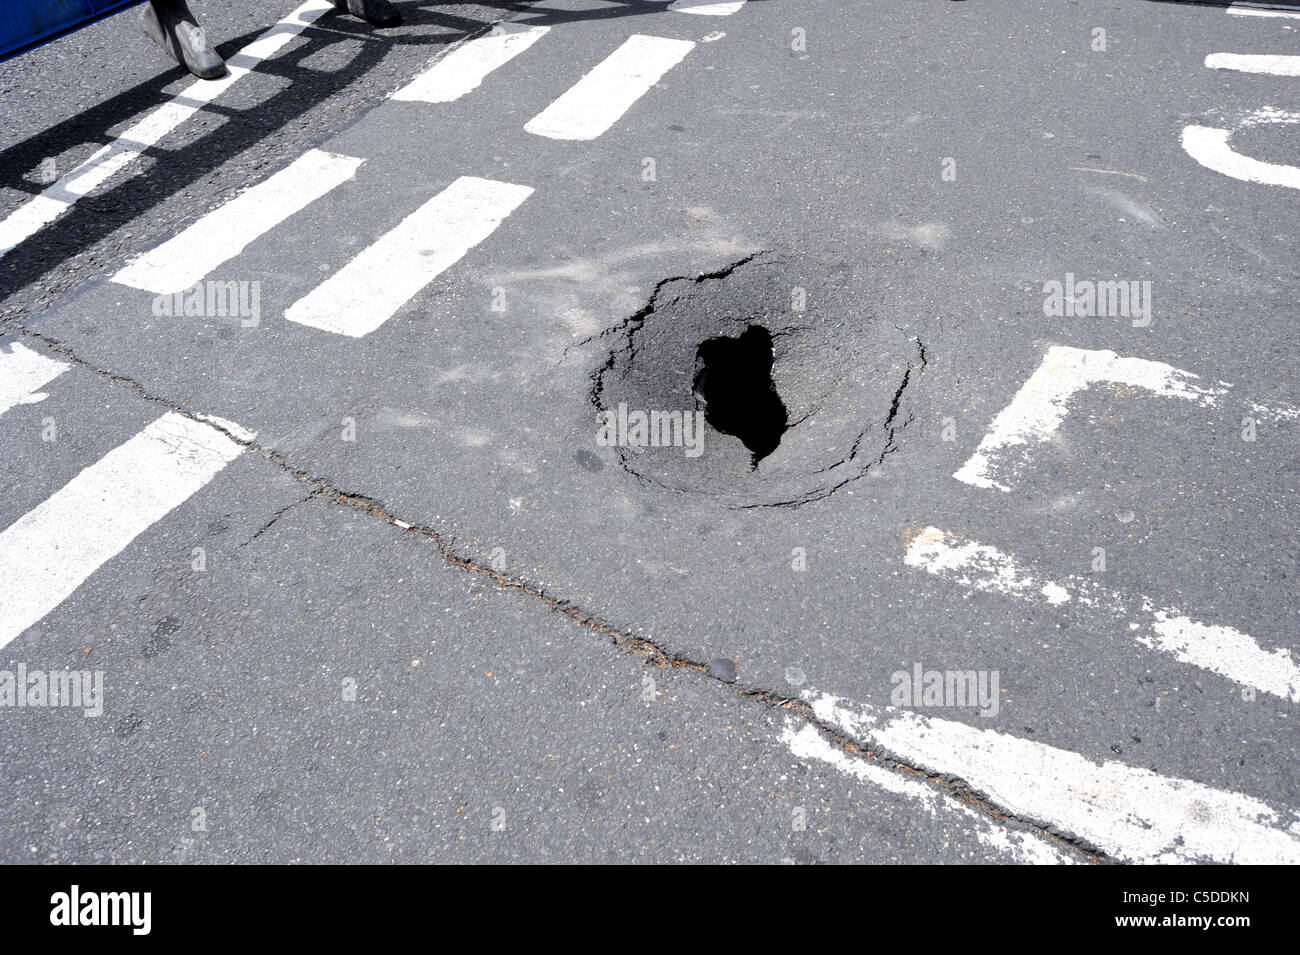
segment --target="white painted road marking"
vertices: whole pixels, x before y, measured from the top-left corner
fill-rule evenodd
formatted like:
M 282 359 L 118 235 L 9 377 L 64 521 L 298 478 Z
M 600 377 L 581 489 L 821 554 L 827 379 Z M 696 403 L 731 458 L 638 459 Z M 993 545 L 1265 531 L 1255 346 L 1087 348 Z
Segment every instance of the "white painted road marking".
M 701 15 L 720 16 L 727 16 L 735 13 L 743 7 L 745 0 L 674 0 L 667 8 L 672 11 Z
M 169 101 L 151 112 L 56 182 L 15 210 L 0 223 L 0 257 L 70 209 L 77 201 L 100 186 L 225 91 L 262 61 L 273 56 L 289 41 L 327 11 L 334 9 L 329 0 L 310 0 L 227 60 L 228 75 L 216 80 L 197 80 Z
M 1259 799 L 1112 761 L 1098 762 L 1067 750 L 959 722 L 886 708 L 854 705 L 832 695 L 804 692 L 817 717 L 865 745 L 873 745 L 906 762 L 932 772 L 959 777 L 1003 810 L 1083 839 L 1121 861 L 1146 864 L 1209 862 L 1247 864 L 1300 864 L 1300 821 L 1293 812 L 1276 810 Z
M 1069 401 L 1080 391 L 1097 383 L 1113 383 L 1141 389 L 1159 395 L 1176 397 L 1212 406 L 1220 395 L 1227 393 L 1227 386 L 1202 386 L 1196 376 L 1163 363 L 1118 355 L 1110 350 L 1086 350 L 1064 346 L 1050 347 L 1040 365 L 1025 382 L 1009 404 L 998 413 L 974 453 L 953 476 L 958 480 L 979 487 L 1010 491 L 1009 485 L 992 477 L 1000 469 L 1012 470 L 1012 466 L 1001 460 L 1009 450 L 1040 443 L 1050 438 L 1067 415 Z
M 0 649 L 60 604 L 105 562 L 122 551 L 131 541 L 205 485 L 245 448 L 214 428 L 170 411 L 76 476 L 60 490 L 0 533 Z
M 1284 164 L 1276 164 L 1257 160 L 1233 150 L 1229 144 L 1230 130 L 1194 125 L 1183 128 L 1181 143 L 1185 151 L 1200 164 L 1214 171 L 1244 181 L 1300 189 L 1300 167 Z
M 112 277 L 115 282 L 161 295 L 172 294 L 191 288 L 214 269 L 242 252 L 246 246 L 283 221 L 353 176 L 363 160 L 312 149 L 285 168 L 202 217 L 176 236 L 131 262 Z
M 1127 633 L 1140 645 L 1169 654 L 1183 662 L 1294 702 L 1300 702 L 1300 667 L 1286 649 L 1265 650 L 1250 635 L 1228 627 L 1200 623 L 1171 608 L 1157 609 L 1149 598 L 1141 597 L 1140 622 L 1130 621 Z M 1131 618 L 1134 614 L 1121 595 L 1105 591 L 1088 578 L 1066 577 L 1064 584 L 1038 576 L 1026 570 L 1016 558 L 993 547 L 953 535 L 929 526 L 910 542 L 903 562 L 979 592 L 1000 594 L 1056 606 L 1074 602 L 1110 613 L 1119 618 Z
M 1232 70 L 1253 73 L 1292 77 L 1300 76 L 1300 55 L 1279 55 L 1215 53 L 1207 56 L 1203 64 L 1206 68 Z
M 681 61 L 694 46 L 695 42 L 634 34 L 616 50 L 524 126 L 525 130 L 537 135 L 566 140 L 593 140 L 606 131 L 671 68 Z
M 949 820 L 964 826 L 974 826 L 973 832 L 981 843 L 1009 857 L 1009 861 L 1026 864 L 1074 864 L 1075 860 L 1057 845 L 1032 833 L 1022 832 L 998 825 L 988 816 L 936 788 L 864 759 L 851 757 L 843 750 L 833 745 L 812 725 L 787 717 L 781 738 L 793 755 L 804 760 L 818 760 L 860 781 L 917 802 L 934 817 L 942 811 Z
M 1300 11 L 1257 7 L 1246 5 L 1242 5 L 1234 3 L 1227 10 L 1227 14 L 1261 17 L 1275 17 L 1300 19 Z
M 460 178 L 413 213 L 287 311 L 285 317 L 292 322 L 359 338 L 381 326 L 408 300 L 487 237 L 534 191 L 531 187 L 466 176 Z
M 393 100 L 438 103 L 451 102 L 479 87 L 487 75 L 527 49 L 549 31 L 550 27 L 500 24 L 487 34 L 472 40 L 449 53 L 392 95 Z
M 0 341 L 0 414 L 4 413 L 15 405 L 32 400 L 39 389 L 69 368 L 68 364 L 54 360 L 28 348 L 18 341 Z

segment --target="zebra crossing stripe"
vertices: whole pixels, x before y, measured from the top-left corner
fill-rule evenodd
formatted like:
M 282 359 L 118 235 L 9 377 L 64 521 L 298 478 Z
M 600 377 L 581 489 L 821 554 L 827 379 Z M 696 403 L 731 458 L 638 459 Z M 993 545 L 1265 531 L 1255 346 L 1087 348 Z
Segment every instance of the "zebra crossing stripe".
M 1291 77 L 1300 77 L 1300 55 L 1237 54 L 1233 53 L 1215 53 L 1207 56 L 1204 62 L 1205 68 L 1231 70 L 1252 73 Z
M 16 404 L 25 403 L 35 397 L 37 390 L 67 370 L 68 364 L 54 360 L 28 348 L 18 341 L 0 341 L 0 416 Z
M 392 95 L 393 100 L 438 103 L 451 102 L 477 88 L 490 73 L 530 47 L 550 30 L 548 26 L 523 26 L 515 24 L 500 24 L 487 34 L 472 40 L 449 53 Z
M 201 488 L 245 449 L 215 428 L 170 411 L 76 476 L 62 488 L 0 533 L 0 649 L 64 601 L 95 571 L 131 543 L 138 536 Z
M 671 68 L 682 60 L 694 46 L 695 42 L 634 34 L 605 59 L 525 125 L 525 130 L 536 135 L 565 140 L 592 140 L 604 133 Z
M 363 160 L 312 149 L 285 168 L 204 216 L 176 236 L 134 260 L 112 277 L 115 282 L 161 295 L 177 293 L 191 287 L 217 267 L 239 254 L 249 244 L 283 221 L 353 176 Z
M 216 80 L 197 80 L 168 102 L 158 107 L 50 186 L 15 210 L 0 223 L 0 257 L 67 212 L 77 201 L 103 184 L 230 87 L 262 61 L 273 56 L 312 22 L 334 7 L 328 0 L 310 0 L 227 60 L 228 75 Z
M 746 0 L 674 0 L 667 8 L 672 11 L 700 15 L 721 16 L 727 16 L 739 11 L 744 4 Z
M 343 335 L 361 337 L 378 328 L 414 295 L 492 233 L 533 191 L 531 187 L 466 176 L 453 182 L 302 299 L 291 305 L 284 317 L 290 321 Z

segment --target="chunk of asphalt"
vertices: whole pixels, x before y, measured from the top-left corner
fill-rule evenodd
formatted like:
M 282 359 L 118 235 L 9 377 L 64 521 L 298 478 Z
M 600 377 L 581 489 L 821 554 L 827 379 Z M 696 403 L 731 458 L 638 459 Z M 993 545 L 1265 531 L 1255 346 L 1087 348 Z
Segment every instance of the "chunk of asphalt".
M 734 660 L 723 658 L 716 658 L 711 661 L 709 665 L 709 674 L 715 678 L 727 683 L 734 683 L 736 680 L 736 665 Z

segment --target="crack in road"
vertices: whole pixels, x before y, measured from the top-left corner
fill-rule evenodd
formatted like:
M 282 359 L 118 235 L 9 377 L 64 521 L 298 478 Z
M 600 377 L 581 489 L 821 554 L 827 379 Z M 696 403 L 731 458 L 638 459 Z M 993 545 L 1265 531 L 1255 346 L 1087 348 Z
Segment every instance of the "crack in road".
M 544 602 L 553 611 L 568 617 L 580 626 L 609 638 L 614 647 L 658 668 L 692 671 L 768 708 L 794 714 L 819 731 L 852 758 L 868 760 L 905 775 L 924 780 L 998 822 L 1012 822 L 1091 863 L 1112 863 L 1112 859 L 1102 850 L 1042 824 L 1007 811 L 971 787 L 961 778 L 934 772 L 909 763 L 881 749 L 865 749 L 844 732 L 817 717 L 809 704 L 764 688 L 721 679 L 711 673 L 710 663 L 671 651 L 649 637 L 639 636 L 602 618 L 563 597 L 554 596 L 535 583 L 508 576 L 459 553 L 443 535 L 432 528 L 400 519 L 374 498 L 337 488 L 328 479 L 311 474 L 286 460 L 283 455 L 167 399 L 148 391 L 141 383 L 129 377 L 97 367 L 64 343 L 43 334 L 25 329 L 23 335 L 38 342 L 72 362 L 98 376 L 132 389 L 142 398 L 219 431 L 234 442 L 260 455 L 312 489 L 306 496 L 280 509 L 240 547 L 258 538 L 291 509 L 318 498 L 353 509 L 431 542 L 445 563 L 489 579 L 503 589 L 514 590 Z M 907 382 L 907 374 L 897 393 L 900 397 Z M 893 450 L 892 445 L 883 452 L 880 459 Z

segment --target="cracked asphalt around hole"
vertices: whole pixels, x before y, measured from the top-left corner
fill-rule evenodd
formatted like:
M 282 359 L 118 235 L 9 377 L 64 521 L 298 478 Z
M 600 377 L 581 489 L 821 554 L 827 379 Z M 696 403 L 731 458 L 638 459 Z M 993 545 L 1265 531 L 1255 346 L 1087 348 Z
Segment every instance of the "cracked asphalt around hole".
M 1242 16 L 1205 4 L 971 1 L 857 4 L 751 0 L 718 17 L 645 0 L 466 3 L 400 3 L 404 25 L 382 30 L 319 10 L 272 55 L 80 198 L 74 185 L 94 153 L 190 89 L 122 13 L 0 66 L 0 338 L 0 861 L 11 862 L 366 862 L 1131 863 L 1300 861 L 1295 714 L 1300 692 L 1295 602 L 1300 391 L 1295 370 L 1300 203 L 1294 75 L 1205 65 L 1214 53 L 1294 55 L 1300 19 Z M 771 381 L 788 425 L 763 458 L 704 422 L 699 347 L 758 326 L 771 334 Z M 295 9 L 238 0 L 200 15 L 227 58 Z M 18 673 L 102 675 L 102 712 L 28 699 Z M 627 64 L 659 78 L 614 103 Z M 28 216 L 54 208 L 58 217 L 26 234 Z

